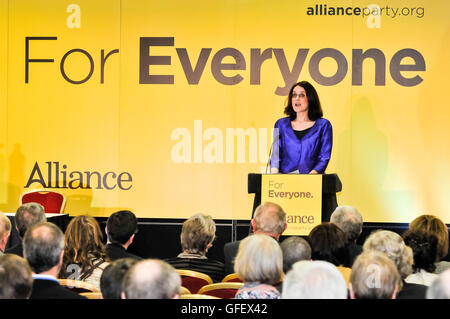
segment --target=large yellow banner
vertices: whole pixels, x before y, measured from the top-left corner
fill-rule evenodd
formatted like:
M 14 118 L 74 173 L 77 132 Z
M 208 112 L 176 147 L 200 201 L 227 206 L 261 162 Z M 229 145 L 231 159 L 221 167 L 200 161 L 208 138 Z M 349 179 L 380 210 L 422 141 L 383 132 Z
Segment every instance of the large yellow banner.
M 265 171 L 275 121 L 282 117 L 287 91 L 297 80 L 307 80 L 317 88 L 327 120 L 333 125 L 333 152 L 326 173 L 337 173 L 344 186 L 337 203 L 356 206 L 368 222 L 408 222 L 422 213 L 436 214 L 450 224 L 448 185 L 450 177 L 450 131 L 444 122 L 449 118 L 449 18 L 450 3 L 445 1 L 304 1 L 232 0 L 228 1 L 60 0 L 0 0 L 0 209 L 11 213 L 17 209 L 20 193 L 33 188 L 51 188 L 67 195 L 66 211 L 72 215 L 85 214 L 105 216 L 118 209 L 131 208 L 139 217 L 182 218 L 201 212 L 222 219 L 249 219 L 254 195 L 247 194 L 247 173 Z

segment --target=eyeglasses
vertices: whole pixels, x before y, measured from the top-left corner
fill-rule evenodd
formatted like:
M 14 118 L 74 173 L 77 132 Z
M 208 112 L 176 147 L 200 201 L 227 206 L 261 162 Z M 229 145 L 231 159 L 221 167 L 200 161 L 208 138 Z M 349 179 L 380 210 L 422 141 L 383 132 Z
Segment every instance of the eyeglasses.
M 292 98 L 294 98 L 294 99 L 298 97 L 303 98 L 307 96 L 303 93 L 298 94 L 296 93 L 292 93 Z

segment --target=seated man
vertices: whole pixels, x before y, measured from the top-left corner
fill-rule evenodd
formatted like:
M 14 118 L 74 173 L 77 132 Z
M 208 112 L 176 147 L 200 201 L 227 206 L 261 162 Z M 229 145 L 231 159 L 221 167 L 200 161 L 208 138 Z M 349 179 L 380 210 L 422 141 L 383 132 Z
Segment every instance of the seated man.
M 139 260 L 132 258 L 123 258 L 114 261 L 107 266 L 103 272 L 100 279 L 100 287 L 103 299 L 121 299 L 122 289 L 122 285 L 123 279 L 127 271 L 136 264 Z
M 11 223 L 8 217 L 2 212 L 0 212 L 0 255 L 4 254 L 5 248 L 6 246 L 11 233 Z
M 277 204 L 269 202 L 267 202 L 255 208 L 255 213 L 251 223 L 254 234 L 264 234 L 270 236 L 278 241 L 281 235 L 287 227 L 286 220 L 286 215 L 282 208 Z M 234 260 L 237 254 L 240 242 L 241 241 L 236 241 L 225 244 L 224 248 L 225 264 L 225 275 L 234 273 Z
M 362 253 L 362 246 L 357 244 L 357 240 L 362 232 L 363 220 L 361 215 L 355 207 L 349 206 L 340 206 L 335 209 L 331 216 L 330 222 L 336 225 L 344 231 L 347 236 L 347 245 L 349 260 L 348 258 L 348 263 L 343 266 L 352 268 L 351 267 L 357 256 Z
M 122 285 L 122 299 L 177 299 L 179 296 L 181 284 L 181 278 L 173 267 L 161 260 L 153 259 L 147 259 L 137 262 L 125 275 Z
M 184 221 L 180 237 L 181 239 L 182 252 L 176 257 L 166 259 L 164 260 L 177 269 L 186 269 L 203 273 L 209 275 L 214 282 L 220 282 L 224 276 L 224 264 L 217 260 L 209 259 L 206 255 L 212 244 L 215 238 L 216 226 L 214 220 L 209 216 L 201 214 L 197 214 Z
M 30 297 L 33 283 L 32 272 L 26 260 L 22 257 L 12 254 L 5 254 L 0 257 L 0 299 L 26 299 Z
M 15 226 L 18 232 L 21 241 L 13 247 L 6 249 L 5 253 L 15 254 L 19 256 L 23 257 L 23 246 L 22 241 L 27 230 L 27 229 L 36 224 L 42 222 L 46 222 L 46 218 L 44 208 L 43 206 L 37 203 L 26 203 L 18 208 L 15 215 Z
M 33 272 L 33 284 L 32 293 L 30 299 L 85 299 L 85 298 L 60 285 L 57 279 L 58 274 L 62 265 L 64 250 L 64 235 L 60 229 L 55 225 L 51 223 L 39 223 L 28 229 L 24 236 L 23 243 L 24 256 L 28 262 Z
M 143 259 L 142 258 L 126 251 L 131 244 L 138 230 L 137 227 L 137 221 L 136 217 L 132 212 L 123 210 L 114 213 L 108 218 L 105 231 L 106 231 L 108 241 L 106 247 L 106 252 L 108 257 L 112 261 L 122 258 L 133 258 L 139 260 Z
M 364 252 L 358 256 L 352 268 L 352 272 L 350 278 L 349 289 L 351 299 L 395 299 L 398 292 L 401 288 L 402 282 L 396 264 L 384 253 L 379 251 L 374 250 Z

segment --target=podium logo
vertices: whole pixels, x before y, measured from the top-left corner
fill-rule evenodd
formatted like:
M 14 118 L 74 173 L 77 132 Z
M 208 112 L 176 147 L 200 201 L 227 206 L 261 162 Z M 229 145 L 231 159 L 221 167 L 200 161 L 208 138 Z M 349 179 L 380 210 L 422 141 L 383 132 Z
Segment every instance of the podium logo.
M 117 173 L 110 171 L 103 174 L 97 171 L 67 171 L 68 167 L 66 164 L 60 165 L 60 162 L 45 162 L 46 166 L 41 168 L 37 161 L 35 164 L 31 172 L 26 185 L 25 188 L 29 188 L 34 183 L 38 183 L 44 188 L 92 189 L 90 188 L 112 190 L 117 188 L 123 190 L 128 190 L 132 188 L 132 177 L 130 173 L 126 172 Z

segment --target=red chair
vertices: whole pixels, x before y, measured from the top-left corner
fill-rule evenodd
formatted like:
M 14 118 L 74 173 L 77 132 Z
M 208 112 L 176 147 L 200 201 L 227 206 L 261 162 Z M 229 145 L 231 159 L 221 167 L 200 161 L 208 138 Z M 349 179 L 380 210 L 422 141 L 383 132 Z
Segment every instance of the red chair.
M 244 284 L 245 283 L 233 282 L 227 282 L 223 283 L 217 283 L 204 286 L 198 291 L 198 294 L 200 294 L 212 296 L 217 297 L 223 299 L 233 299 L 238 291 Z
M 196 294 L 200 288 L 206 285 L 211 284 L 213 283 L 212 279 L 207 275 L 203 273 L 198 272 L 189 270 L 184 270 L 178 269 L 175 271 L 177 271 L 181 278 L 182 282 L 181 286 L 186 287 L 191 293 L 192 294 Z
M 235 273 L 231 273 L 233 274 L 230 274 L 224 277 L 222 281 L 223 283 L 228 282 L 238 282 L 242 283 L 244 281 Z
M 41 204 L 44 208 L 46 213 L 63 213 L 66 201 L 65 196 L 59 193 L 54 191 L 50 191 L 43 189 L 36 189 L 34 190 L 28 191 L 22 194 L 20 199 L 21 205 L 28 203 L 33 202 Z

